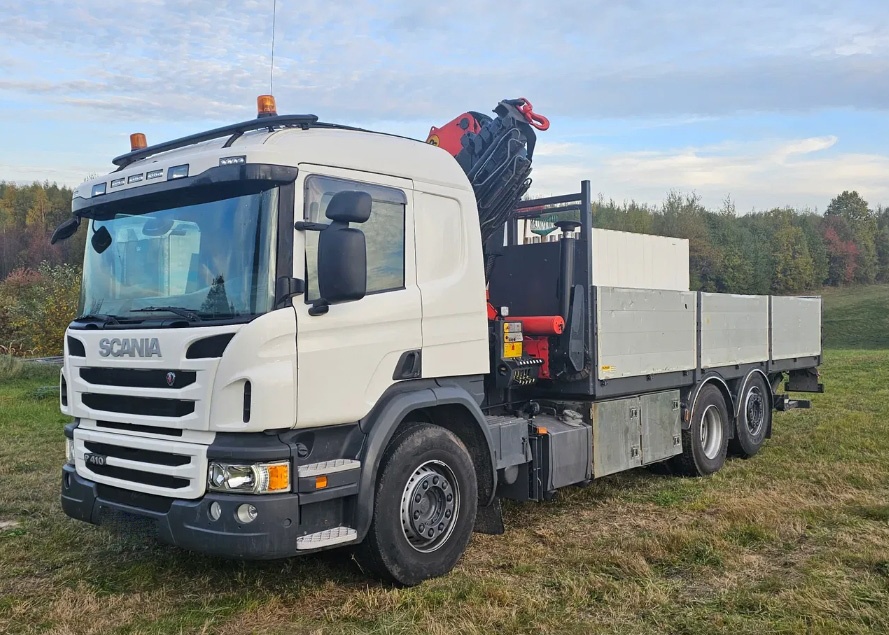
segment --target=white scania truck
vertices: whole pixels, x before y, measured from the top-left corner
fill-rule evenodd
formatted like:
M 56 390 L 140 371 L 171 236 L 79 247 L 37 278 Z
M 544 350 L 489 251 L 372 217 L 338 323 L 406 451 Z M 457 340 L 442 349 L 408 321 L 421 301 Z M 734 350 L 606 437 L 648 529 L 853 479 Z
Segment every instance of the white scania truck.
M 544 501 L 560 488 L 639 466 L 665 461 L 679 474 L 706 475 L 721 469 L 728 452 L 751 457 L 771 434 L 773 410 L 809 405 L 778 391 L 821 391 L 817 368 L 821 361 L 820 298 L 715 295 L 688 290 L 687 242 L 665 238 L 626 236 L 592 229 L 590 183 L 582 182 L 579 193 L 518 203 L 516 187 L 482 202 L 480 164 L 467 165 L 433 144 L 321 122 L 313 115 L 277 115 L 267 106 L 260 118 L 146 148 L 137 136 L 133 151 L 115 159 L 116 172 L 84 183 L 73 192 L 73 217 L 57 229 L 54 241 L 87 230 L 80 313 L 66 332 L 60 394 L 68 449 L 61 490 L 62 507 L 70 517 L 99 525 L 109 518 L 143 518 L 155 526 L 159 539 L 194 551 L 248 559 L 287 557 L 334 547 L 352 546 L 363 569 L 406 586 L 448 572 L 462 555 L 473 531 L 501 533 L 500 499 Z M 556 213 L 558 240 L 529 242 L 523 228 Z M 473 125 L 463 147 L 485 136 Z M 479 212 L 499 206 L 495 223 Z

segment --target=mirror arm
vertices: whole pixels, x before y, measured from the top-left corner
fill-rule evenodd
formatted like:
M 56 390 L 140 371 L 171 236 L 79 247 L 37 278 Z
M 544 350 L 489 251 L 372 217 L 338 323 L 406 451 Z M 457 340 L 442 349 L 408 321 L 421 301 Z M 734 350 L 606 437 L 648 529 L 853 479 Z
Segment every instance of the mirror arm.
M 308 314 L 311 316 L 319 316 L 328 313 L 330 306 L 326 300 L 322 299 L 318 299 L 312 304 L 308 310 Z
M 294 223 L 294 229 L 302 231 L 323 231 L 329 227 L 329 224 L 311 222 L 307 221 L 298 221 Z

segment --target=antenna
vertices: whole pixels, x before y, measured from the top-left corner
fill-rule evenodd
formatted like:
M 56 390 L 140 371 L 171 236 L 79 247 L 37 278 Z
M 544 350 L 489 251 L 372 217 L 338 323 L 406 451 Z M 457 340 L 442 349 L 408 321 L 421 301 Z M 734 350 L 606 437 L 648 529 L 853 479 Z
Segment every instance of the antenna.
M 273 0 L 273 21 L 272 28 L 271 51 L 270 78 L 270 85 L 269 94 L 274 94 L 273 89 L 273 82 L 274 60 L 275 38 L 276 12 L 276 4 L 277 0 Z

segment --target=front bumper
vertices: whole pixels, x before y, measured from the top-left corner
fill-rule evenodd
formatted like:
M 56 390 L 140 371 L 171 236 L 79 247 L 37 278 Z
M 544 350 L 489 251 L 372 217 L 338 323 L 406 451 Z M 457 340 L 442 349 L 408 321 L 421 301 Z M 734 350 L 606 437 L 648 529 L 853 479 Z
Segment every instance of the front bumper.
M 178 500 L 136 493 L 95 483 L 79 476 L 72 465 L 65 465 L 63 469 L 61 502 L 63 510 L 70 517 L 97 525 L 105 524 L 124 516 L 145 518 L 155 526 L 158 540 L 197 552 L 237 559 L 269 559 L 289 557 L 297 554 L 297 541 L 299 525 L 299 494 L 258 495 L 208 494 L 197 500 Z M 235 516 L 237 506 L 250 502 L 258 511 L 257 519 L 248 524 L 240 523 Z M 209 506 L 217 501 L 223 510 L 220 518 L 214 522 L 209 516 Z

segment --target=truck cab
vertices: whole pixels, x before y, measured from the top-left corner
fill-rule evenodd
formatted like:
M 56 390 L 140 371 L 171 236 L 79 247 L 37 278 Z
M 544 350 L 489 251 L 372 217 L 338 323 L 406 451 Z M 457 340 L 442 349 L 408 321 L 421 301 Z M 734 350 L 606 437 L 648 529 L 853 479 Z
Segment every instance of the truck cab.
M 721 303 L 719 341 L 741 334 L 757 345 L 748 360 L 729 347 L 707 357 L 709 299 L 682 288 L 682 273 L 661 290 L 625 289 L 594 260 L 591 206 L 588 181 L 577 195 L 520 203 L 505 231 L 495 237 L 496 265 L 481 240 L 477 185 L 453 156 L 431 144 L 317 121 L 317 117 L 261 112 L 257 119 L 149 147 L 137 135 L 132 151 L 115 159 L 116 172 L 85 182 L 74 191 L 73 217 L 57 230 L 54 240 L 87 231 L 80 313 L 66 332 L 59 407 L 74 420 L 65 428 L 68 450 L 62 481 L 61 506 L 70 517 L 100 525 L 112 519 L 150 523 L 161 540 L 195 551 L 237 558 L 280 558 L 351 544 L 366 570 L 405 585 L 448 572 L 462 555 L 472 531 L 503 532 L 499 499 L 545 500 L 559 488 L 647 463 L 671 459 L 686 473 L 709 474 L 721 467 L 731 440 L 741 439 L 740 451 L 752 456 L 771 432 L 771 410 L 801 403 L 776 397 L 778 381 L 789 372 L 793 390 L 820 390 L 820 305 L 803 298 L 772 314 L 772 299 Z M 553 212 L 579 212 L 579 219 L 563 226 L 557 243 L 523 245 L 517 238 L 517 220 Z M 772 358 L 773 317 L 805 324 L 805 341 L 790 345 L 781 359 Z M 664 274 L 655 261 L 650 276 Z

